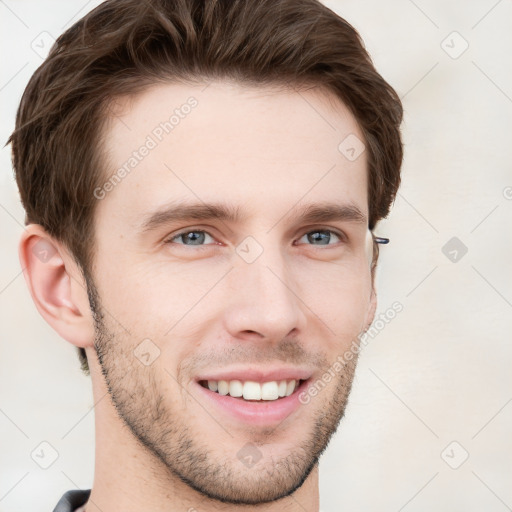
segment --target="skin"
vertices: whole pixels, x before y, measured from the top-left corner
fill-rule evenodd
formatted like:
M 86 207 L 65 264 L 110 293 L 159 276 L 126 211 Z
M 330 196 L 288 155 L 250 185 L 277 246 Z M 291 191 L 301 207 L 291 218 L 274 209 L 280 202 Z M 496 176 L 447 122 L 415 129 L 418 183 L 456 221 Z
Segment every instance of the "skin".
M 370 270 L 366 224 L 347 220 L 299 226 L 290 212 L 298 205 L 327 201 L 355 205 L 368 217 L 366 153 L 349 162 L 337 148 L 349 133 L 364 139 L 354 117 L 336 97 L 317 88 L 302 91 L 243 86 L 222 81 L 199 85 L 161 84 L 147 89 L 132 99 L 117 99 L 115 113 L 104 128 L 104 148 L 109 177 L 163 120 L 193 95 L 198 104 L 127 176 L 99 201 L 95 215 L 96 252 L 89 287 L 67 249 L 36 224 L 28 225 L 20 243 L 20 259 L 30 292 L 40 313 L 62 338 L 87 351 L 95 404 L 96 450 L 94 483 L 86 512 L 130 511 L 319 511 L 318 461 L 343 416 L 355 368 L 355 358 L 346 364 L 316 397 L 286 418 L 277 428 L 258 427 L 231 419 L 200 396 L 194 378 L 204 370 L 232 367 L 273 368 L 286 364 L 309 368 L 316 381 L 372 322 L 377 304 Z M 239 207 L 248 217 L 240 224 L 217 220 L 173 222 L 141 235 L 139 231 L 144 216 L 171 200 L 220 201 Z M 235 250 L 248 235 L 253 236 L 264 252 L 249 264 Z M 161 352 L 151 364 L 143 365 L 133 353 L 145 338 Z M 248 441 L 256 445 L 262 457 L 253 467 L 246 467 L 236 455 Z M 164 243 L 184 229 L 207 232 L 194 246 L 183 236 Z M 40 262 L 33 247 L 42 240 L 53 248 L 50 260 Z M 333 229 L 328 246 L 314 240 L 319 229 Z M 338 230 L 347 235 L 345 241 L 335 235 Z

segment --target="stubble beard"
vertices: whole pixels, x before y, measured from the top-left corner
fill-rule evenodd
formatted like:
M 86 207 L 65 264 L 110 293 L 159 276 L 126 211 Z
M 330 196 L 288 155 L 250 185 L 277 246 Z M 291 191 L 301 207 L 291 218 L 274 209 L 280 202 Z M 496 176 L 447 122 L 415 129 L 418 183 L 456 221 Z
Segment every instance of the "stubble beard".
M 222 452 L 203 441 L 207 435 L 187 421 L 187 409 L 179 408 L 179 400 L 172 401 L 162 393 L 161 379 L 170 378 L 158 365 L 144 366 L 133 355 L 134 346 L 126 333 L 118 328 L 117 333 L 106 325 L 105 318 L 94 283 L 88 278 L 89 301 L 95 322 L 95 343 L 97 359 L 113 405 L 119 417 L 152 460 L 150 472 L 165 485 L 165 481 L 177 479 L 196 491 L 202 496 L 221 503 L 255 505 L 275 501 L 290 495 L 302 486 L 318 462 L 343 418 L 354 376 L 357 355 L 345 364 L 337 379 L 335 390 L 329 393 L 324 390 L 303 407 L 315 407 L 316 415 L 307 434 L 288 455 L 275 460 L 273 456 L 263 458 L 251 468 L 244 466 L 237 456 L 238 451 L 249 441 L 264 450 L 272 444 L 273 435 L 280 434 L 272 429 L 250 429 L 237 439 L 238 435 L 229 436 L 230 446 L 224 446 Z M 209 416 L 201 423 L 200 428 L 216 428 L 217 424 Z M 221 418 L 213 418 L 230 432 L 234 432 L 234 428 Z M 203 414 L 208 415 L 204 408 L 198 408 Z M 188 405 L 195 405 L 195 400 L 189 400 Z M 289 432 L 293 432 L 293 426 L 288 425 Z

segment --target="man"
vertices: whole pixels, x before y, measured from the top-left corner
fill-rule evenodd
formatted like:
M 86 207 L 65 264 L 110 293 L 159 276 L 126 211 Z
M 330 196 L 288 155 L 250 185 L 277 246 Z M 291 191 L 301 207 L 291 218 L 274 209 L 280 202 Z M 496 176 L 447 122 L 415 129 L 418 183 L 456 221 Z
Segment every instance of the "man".
M 92 490 L 73 490 L 64 495 L 54 511 L 232 511 L 252 509 L 264 511 L 319 511 L 318 462 L 343 416 L 355 369 L 357 351 L 350 350 L 373 321 L 377 302 L 374 281 L 380 238 L 373 235 L 377 222 L 387 215 L 400 183 L 402 106 L 396 94 L 374 68 L 355 29 L 316 0 L 201 1 L 197 0 L 113 0 L 103 3 L 65 32 L 27 85 L 11 138 L 16 178 L 28 219 L 18 250 L 26 281 L 38 311 L 59 335 L 78 348 L 83 370 L 91 376 L 95 407 L 96 437 L 95 475 Z

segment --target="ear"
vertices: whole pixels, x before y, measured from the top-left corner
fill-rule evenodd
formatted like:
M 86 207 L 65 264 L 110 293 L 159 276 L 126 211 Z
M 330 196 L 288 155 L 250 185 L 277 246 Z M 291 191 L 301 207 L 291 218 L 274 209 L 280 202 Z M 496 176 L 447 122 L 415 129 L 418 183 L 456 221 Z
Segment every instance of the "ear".
M 32 298 L 38 311 L 50 326 L 63 338 L 77 347 L 92 347 L 94 343 L 94 323 L 89 303 L 85 281 L 79 268 L 70 254 L 63 245 L 49 236 L 42 226 L 35 224 L 29 224 L 24 230 L 19 243 L 19 257 L 25 280 Z
M 366 318 L 365 326 L 365 331 L 369 328 L 373 321 L 375 316 L 377 305 L 377 297 L 375 289 L 375 279 L 376 269 L 379 253 L 379 248 L 377 243 L 376 243 L 372 233 L 369 229 L 366 234 L 366 250 L 370 271 L 371 291 L 369 303 L 369 307 Z
M 377 305 L 377 296 L 373 282 L 373 278 L 372 280 L 372 286 L 370 298 L 369 308 L 367 313 L 366 322 L 366 330 L 369 328 L 373 321 L 375 316 Z

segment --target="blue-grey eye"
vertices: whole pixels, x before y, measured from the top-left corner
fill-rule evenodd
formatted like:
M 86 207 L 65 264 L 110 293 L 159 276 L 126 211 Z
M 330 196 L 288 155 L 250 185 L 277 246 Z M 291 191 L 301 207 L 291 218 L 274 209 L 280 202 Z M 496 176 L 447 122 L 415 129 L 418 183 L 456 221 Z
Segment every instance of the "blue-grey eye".
M 213 237 L 205 231 L 201 230 L 191 230 L 187 231 L 184 231 L 175 235 L 164 243 L 175 243 L 178 245 L 202 247 L 210 244 L 206 243 L 205 237 L 210 237 L 214 241 Z M 309 244 L 316 246 L 328 246 L 344 240 L 343 236 L 329 229 L 319 229 L 306 232 L 299 241 L 306 237 Z M 329 243 L 333 240 L 332 235 L 338 240 L 334 239 L 334 243 Z M 181 242 L 176 242 L 176 240 L 181 240 Z
M 174 240 L 179 239 L 183 242 L 181 245 L 196 246 L 202 246 L 205 240 L 205 236 L 210 236 L 207 232 L 199 230 L 195 230 L 193 231 L 186 231 L 178 234 L 169 240 L 169 242 L 173 242 Z
M 340 242 L 342 238 L 331 230 L 315 230 L 309 232 L 305 234 L 302 238 L 307 237 L 307 240 L 313 244 L 311 245 L 333 245 L 329 243 L 333 234 Z

